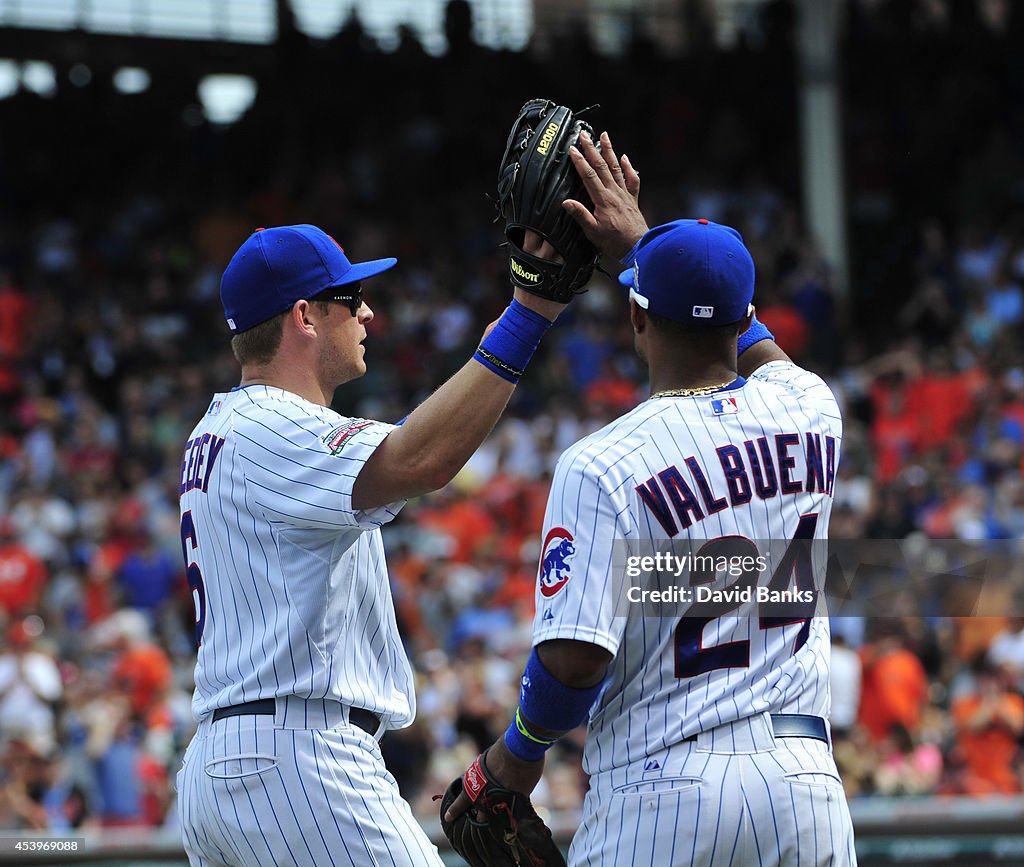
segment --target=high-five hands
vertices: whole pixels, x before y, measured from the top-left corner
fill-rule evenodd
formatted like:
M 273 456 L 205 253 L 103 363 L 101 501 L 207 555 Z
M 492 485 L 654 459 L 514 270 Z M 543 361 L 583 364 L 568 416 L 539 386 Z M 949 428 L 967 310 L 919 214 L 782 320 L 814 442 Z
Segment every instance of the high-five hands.
M 620 261 L 649 228 L 638 206 L 640 178 L 627 156 L 617 157 L 607 132 L 601 133 L 599 150 L 586 132 L 579 136 L 580 147 L 569 148 L 570 156 L 594 205 L 593 212 L 577 199 L 565 199 L 563 206 L 581 227 L 588 239 L 606 255 Z

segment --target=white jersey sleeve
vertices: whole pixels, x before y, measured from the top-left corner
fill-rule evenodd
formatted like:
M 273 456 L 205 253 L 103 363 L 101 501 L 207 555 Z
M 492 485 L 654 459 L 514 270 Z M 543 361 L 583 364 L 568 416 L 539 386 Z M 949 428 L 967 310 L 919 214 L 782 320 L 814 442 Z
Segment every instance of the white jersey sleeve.
M 819 414 L 824 427 L 828 428 L 831 435 L 842 437 L 842 422 L 840 408 L 832 391 L 822 378 L 814 372 L 807 370 L 788 360 L 778 360 L 766 363 L 751 374 L 750 379 L 765 382 L 782 388 L 803 406 L 810 404 Z
M 389 424 L 361 419 L 339 419 L 310 414 L 296 415 L 294 403 L 289 405 L 287 414 L 265 404 L 248 408 L 241 406 L 235 412 L 235 445 L 253 501 L 271 522 L 281 522 L 295 527 L 322 528 L 357 527 L 371 530 L 393 519 L 404 505 L 403 501 L 364 511 L 352 509 L 352 488 L 360 470 L 376 448 L 395 427 Z
M 556 467 L 545 514 L 542 550 L 535 596 L 534 644 L 557 638 L 570 639 L 596 644 L 615 654 L 619 648 L 625 623 L 624 618 L 615 616 L 613 543 L 625 535 L 618 518 L 624 503 L 605 487 L 596 465 L 588 462 L 575 446 L 562 455 Z

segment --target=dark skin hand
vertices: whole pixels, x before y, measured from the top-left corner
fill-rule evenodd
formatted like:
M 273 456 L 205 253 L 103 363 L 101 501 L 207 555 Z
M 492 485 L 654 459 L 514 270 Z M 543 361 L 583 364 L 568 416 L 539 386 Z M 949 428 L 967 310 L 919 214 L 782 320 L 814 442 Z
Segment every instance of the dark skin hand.
M 603 680 L 612 657 L 608 651 L 594 644 L 564 639 L 558 639 L 541 643 L 537 648 L 538 655 L 547 670 L 560 682 L 571 687 L 581 689 L 594 686 Z M 489 774 L 505 787 L 529 795 L 536 786 L 543 773 L 544 760 L 529 762 L 518 758 L 508 751 L 502 734 L 486 752 L 486 763 Z M 444 816 L 446 821 L 451 821 L 472 806 L 468 796 L 462 792 Z M 541 737 L 553 738 L 565 733 L 545 729 L 528 722 L 529 728 Z
M 627 156 L 617 157 L 607 132 L 600 135 L 600 152 L 586 134 L 581 135 L 579 146 L 570 148 L 571 158 L 594 204 L 593 212 L 577 200 L 567 200 L 562 204 L 581 227 L 589 240 L 605 255 L 619 262 L 649 229 L 638 204 L 640 178 Z M 773 341 L 764 340 L 749 348 L 739 359 L 738 373 L 746 378 L 762 365 L 777 360 L 790 360 L 787 354 Z M 614 272 L 614 265 L 607 270 Z
M 604 254 L 619 262 L 649 229 L 638 204 L 640 178 L 627 156 L 617 157 L 607 131 L 600 135 L 601 151 L 585 132 L 580 136 L 579 147 L 570 147 L 570 156 L 594 205 L 593 212 L 577 200 L 568 199 L 562 204 L 583 230 L 586 237 Z

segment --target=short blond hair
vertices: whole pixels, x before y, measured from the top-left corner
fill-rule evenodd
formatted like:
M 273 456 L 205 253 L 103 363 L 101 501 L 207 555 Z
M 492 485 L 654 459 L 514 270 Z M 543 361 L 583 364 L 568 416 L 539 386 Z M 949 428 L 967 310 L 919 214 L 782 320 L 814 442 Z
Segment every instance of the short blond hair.
M 289 310 L 232 337 L 231 348 L 240 365 L 257 364 L 267 364 L 273 360 L 280 346 L 283 333 L 283 322 L 289 314 Z M 330 306 L 328 302 L 316 299 L 309 299 L 325 316 L 330 314 Z

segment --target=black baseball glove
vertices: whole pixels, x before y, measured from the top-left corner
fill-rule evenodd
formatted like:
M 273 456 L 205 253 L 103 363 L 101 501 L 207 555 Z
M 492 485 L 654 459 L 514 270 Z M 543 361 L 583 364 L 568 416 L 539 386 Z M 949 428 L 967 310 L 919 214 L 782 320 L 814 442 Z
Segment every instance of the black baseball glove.
M 552 839 L 551 831 L 536 813 L 526 795 L 503 787 L 488 774 L 485 762 L 485 753 L 477 758 L 462 777 L 453 781 L 442 798 L 440 809 L 442 827 L 454 850 L 473 867 L 565 867 L 566 862 Z M 449 807 L 464 790 L 474 805 L 450 822 L 446 822 L 444 816 Z
M 588 204 L 590 200 L 568 152 L 583 130 L 593 136 L 593 129 L 569 109 L 544 99 L 533 99 L 524 105 L 511 129 L 499 170 L 497 208 L 505 221 L 509 274 L 513 284 L 544 298 L 565 304 L 582 291 L 596 264 L 599 252 L 585 237 L 581 228 L 561 206 L 568 197 Z M 561 261 L 542 259 L 523 251 L 526 229 L 534 231 L 551 244 Z

